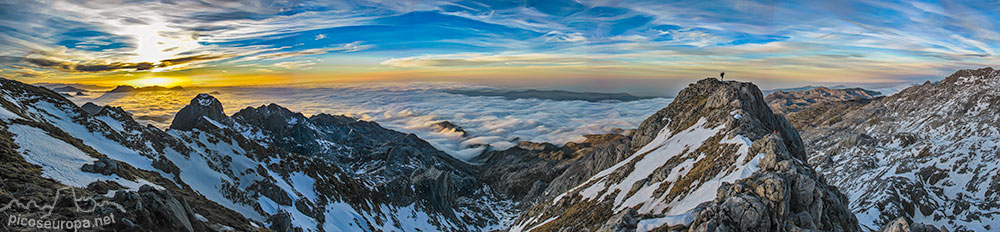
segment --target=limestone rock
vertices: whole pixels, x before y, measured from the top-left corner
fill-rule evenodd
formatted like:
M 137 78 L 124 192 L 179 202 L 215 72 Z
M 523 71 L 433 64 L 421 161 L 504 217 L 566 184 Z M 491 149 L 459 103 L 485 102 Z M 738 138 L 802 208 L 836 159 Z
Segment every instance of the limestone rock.
M 232 125 L 232 120 L 224 113 L 222 105 L 216 98 L 208 94 L 199 94 L 189 102 L 190 104 L 181 109 L 175 116 L 169 128 L 180 130 L 190 130 L 199 124 L 213 126 L 217 123 L 224 125 Z

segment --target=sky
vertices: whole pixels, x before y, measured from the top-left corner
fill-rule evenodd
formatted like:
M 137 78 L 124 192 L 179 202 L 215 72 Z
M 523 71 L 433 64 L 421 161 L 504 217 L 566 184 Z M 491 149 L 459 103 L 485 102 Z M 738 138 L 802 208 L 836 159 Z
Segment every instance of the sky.
M 75 83 L 110 86 L 125 84 L 137 86 L 319 86 L 331 83 L 400 82 L 460 82 L 502 87 L 622 92 L 651 96 L 670 96 L 694 80 L 727 72 L 727 78 L 752 81 L 767 89 L 812 84 L 849 84 L 863 86 L 882 86 L 941 79 L 958 69 L 977 68 L 997 64 L 1000 45 L 1000 1 L 636 1 L 620 0 L 584 1 L 569 0 L 347 1 L 176 1 L 31 1 L 17 0 L 0 2 L 0 76 L 31 83 Z

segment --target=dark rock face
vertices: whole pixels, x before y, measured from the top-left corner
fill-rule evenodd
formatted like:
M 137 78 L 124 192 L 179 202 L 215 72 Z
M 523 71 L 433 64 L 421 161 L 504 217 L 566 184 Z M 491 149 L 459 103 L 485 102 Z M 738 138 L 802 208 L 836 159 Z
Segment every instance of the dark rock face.
M 184 130 L 190 130 L 199 124 L 212 125 L 219 123 L 223 125 L 232 125 L 232 121 L 223 111 L 222 104 L 217 99 L 210 95 L 206 94 L 198 94 L 195 98 L 191 100 L 190 104 L 181 109 L 175 116 L 169 128 L 171 129 Z
M 118 172 L 119 168 L 118 162 L 110 159 L 105 156 L 98 159 L 92 164 L 85 164 L 81 169 L 86 172 L 99 173 L 105 175 L 110 175 Z
M 453 132 L 460 133 L 463 137 L 467 136 L 467 132 L 461 127 L 454 124 L 448 121 L 440 121 L 442 122 L 435 123 L 434 126 L 438 131 L 445 132 Z
M 520 207 L 525 208 L 530 207 L 538 201 L 550 198 L 578 184 L 598 171 L 611 166 L 623 157 L 617 158 L 610 154 L 618 154 L 627 150 L 629 138 L 619 134 L 605 134 L 603 135 L 587 135 L 585 141 L 579 143 L 571 142 L 560 147 L 547 143 L 537 143 L 522 141 L 519 145 L 503 151 L 489 151 L 483 155 L 487 161 L 480 165 L 478 178 L 500 194 L 518 202 Z
M 758 88 L 752 84 L 708 78 L 693 84 L 681 91 L 669 106 L 645 120 L 635 132 L 620 161 L 589 176 L 548 201 L 539 202 L 517 219 L 511 229 L 517 231 L 532 227 L 536 231 L 631 231 L 640 228 L 644 230 L 737 231 L 856 231 L 860 229 L 854 216 L 847 208 L 847 198 L 835 188 L 829 185 L 805 163 L 805 150 L 797 131 L 782 117 L 771 112 Z M 714 199 L 705 194 L 715 194 Z
M 288 212 L 283 212 L 270 216 L 267 221 L 272 225 L 268 228 L 277 232 L 288 232 L 303 231 L 299 228 L 296 228 L 292 223 L 290 215 Z
M 81 106 L 81 110 L 82 109 L 88 113 L 88 114 L 93 115 L 97 114 L 102 108 L 102 107 L 95 104 L 91 102 L 88 102 Z
M 612 134 L 605 135 L 594 135 L 588 136 L 586 141 L 582 142 L 588 146 L 576 151 L 581 154 L 577 160 L 566 168 L 567 169 L 550 181 L 542 194 L 536 201 L 547 200 L 552 198 L 582 183 L 599 172 L 612 166 L 624 160 L 628 157 L 632 138 L 626 135 Z
M 777 91 L 766 96 L 765 99 L 768 103 L 775 113 L 786 114 L 799 111 L 820 103 L 871 99 L 881 94 L 881 93 L 860 88 L 836 89 L 832 89 L 824 87 L 820 87 L 801 91 Z
M 206 231 L 210 229 L 205 223 L 197 219 L 193 210 L 186 200 L 175 198 L 169 191 L 157 190 L 150 186 L 144 185 L 137 192 L 125 191 L 118 191 L 111 200 L 125 207 L 124 217 L 116 230 L 172 231 Z

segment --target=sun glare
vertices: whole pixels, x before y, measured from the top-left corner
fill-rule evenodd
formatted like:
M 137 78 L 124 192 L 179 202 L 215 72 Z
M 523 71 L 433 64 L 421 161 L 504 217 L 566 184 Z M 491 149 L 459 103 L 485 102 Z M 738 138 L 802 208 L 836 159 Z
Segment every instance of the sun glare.
M 140 87 L 156 86 L 171 87 L 179 85 L 179 83 L 182 81 L 174 79 L 161 77 L 156 77 L 152 78 L 147 78 L 132 80 L 129 84 L 133 86 Z
M 150 62 L 155 63 L 162 60 L 172 58 L 176 58 L 177 55 L 200 47 L 197 41 L 189 36 L 165 36 L 165 34 L 175 33 L 177 29 L 168 27 L 162 20 L 155 17 L 149 17 L 150 23 L 141 25 L 129 24 L 125 24 L 119 25 L 119 33 L 136 38 L 136 43 L 137 47 L 134 52 L 136 55 L 130 59 L 130 62 Z

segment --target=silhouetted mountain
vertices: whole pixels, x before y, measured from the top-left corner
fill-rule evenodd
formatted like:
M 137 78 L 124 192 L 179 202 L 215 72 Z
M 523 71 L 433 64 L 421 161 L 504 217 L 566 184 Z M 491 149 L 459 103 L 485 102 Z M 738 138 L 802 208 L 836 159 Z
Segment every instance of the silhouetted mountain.
M 62 93 L 68 92 L 69 93 L 85 92 L 88 90 L 81 89 L 71 86 L 61 86 L 63 87 L 58 87 L 51 89 L 54 91 Z
M 184 88 L 180 86 L 170 87 L 155 86 L 141 87 L 137 88 L 132 86 L 126 85 L 120 85 L 115 88 L 107 92 L 112 93 L 135 92 L 157 91 L 178 90 L 183 90 Z

